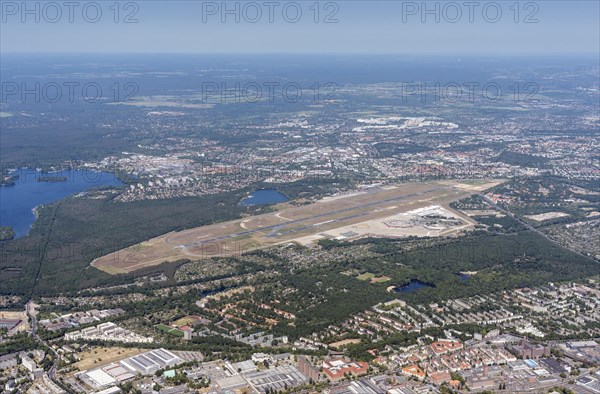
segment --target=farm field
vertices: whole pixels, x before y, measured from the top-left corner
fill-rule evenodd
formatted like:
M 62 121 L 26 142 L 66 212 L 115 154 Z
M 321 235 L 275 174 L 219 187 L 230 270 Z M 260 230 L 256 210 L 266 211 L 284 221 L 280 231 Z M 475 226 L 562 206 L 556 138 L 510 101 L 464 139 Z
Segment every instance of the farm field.
M 182 258 L 197 259 L 240 254 L 253 250 L 284 243 L 295 242 L 307 244 L 323 238 L 334 238 L 343 234 L 343 228 L 352 229 L 362 223 L 368 223 L 367 228 L 375 228 L 372 232 L 378 236 L 400 236 L 419 235 L 436 236 L 444 234 L 428 231 L 424 233 L 422 227 L 393 229 L 380 222 L 395 215 L 435 205 L 447 210 L 448 203 L 493 186 L 500 182 L 485 182 L 459 184 L 447 182 L 431 182 L 427 183 L 412 183 L 375 188 L 327 198 L 305 206 L 291 207 L 287 204 L 276 205 L 274 212 L 166 234 L 98 258 L 91 263 L 94 267 L 111 274 L 127 273 L 145 267 L 159 264 L 166 261 L 172 262 Z M 466 229 L 474 224 L 467 216 L 451 213 L 462 221 L 461 229 Z M 366 231 L 356 235 L 369 235 Z

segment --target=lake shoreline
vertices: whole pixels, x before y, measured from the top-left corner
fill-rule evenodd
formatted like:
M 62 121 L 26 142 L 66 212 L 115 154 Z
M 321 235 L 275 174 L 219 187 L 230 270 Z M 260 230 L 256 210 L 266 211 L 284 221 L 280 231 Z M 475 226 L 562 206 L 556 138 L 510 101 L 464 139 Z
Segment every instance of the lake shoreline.
M 14 239 L 26 237 L 40 216 L 41 207 L 81 193 L 98 188 L 107 187 L 122 187 L 124 184 L 114 172 L 103 172 L 86 169 L 72 169 L 49 172 L 45 172 L 39 169 L 20 168 L 12 170 L 8 173 L 13 177 L 14 183 L 5 187 L 0 188 L 1 197 L 3 202 L 2 207 L 2 226 L 11 226 L 15 233 Z M 62 179 L 59 181 L 39 181 L 39 179 Z
M 249 207 L 253 206 L 270 205 L 289 201 L 289 198 L 284 194 L 280 192 L 276 189 L 256 189 L 240 201 L 239 205 Z

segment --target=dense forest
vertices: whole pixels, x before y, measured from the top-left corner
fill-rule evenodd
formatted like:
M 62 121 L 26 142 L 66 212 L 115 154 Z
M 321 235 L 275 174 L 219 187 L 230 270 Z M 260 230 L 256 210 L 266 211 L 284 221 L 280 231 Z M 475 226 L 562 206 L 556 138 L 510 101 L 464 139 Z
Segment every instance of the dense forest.
M 383 239 L 373 240 L 361 240 L 354 243 L 329 241 L 324 243 L 329 249 L 342 254 L 344 249 L 360 243 L 371 243 L 371 251 L 376 251 L 378 255 L 327 264 L 316 265 L 284 277 L 281 284 L 282 288 L 294 288 L 295 292 L 285 296 L 277 294 L 276 298 L 291 311 L 298 312 L 294 326 L 281 325 L 275 329 L 280 333 L 294 337 L 304 335 L 332 324 L 338 324 L 351 315 L 367 309 L 378 302 L 398 298 L 417 303 L 426 304 L 452 298 L 459 298 L 482 294 L 487 294 L 519 287 L 527 287 L 557 281 L 574 280 L 596 275 L 598 271 L 598 263 L 560 247 L 534 232 L 522 230 L 511 234 L 502 234 L 478 232 L 464 238 L 431 241 L 424 239 L 402 240 Z M 369 272 L 379 276 L 386 276 L 391 279 L 384 283 L 371 283 L 341 274 L 351 269 L 361 273 Z M 402 286 L 412 280 L 418 280 L 431 285 L 411 292 L 387 292 L 386 288 L 391 285 Z M 476 273 L 466 279 L 460 276 L 459 271 Z
M 0 265 L 1 293 L 28 295 L 35 289 L 35 294 L 50 294 L 62 291 L 87 288 L 103 284 L 116 284 L 131 281 L 132 275 L 111 276 L 88 266 L 90 262 L 95 258 L 165 233 L 236 218 L 245 212 L 253 212 L 261 208 L 243 207 L 238 204 L 246 190 L 193 198 L 182 198 L 175 200 L 157 200 L 126 203 L 113 202 L 111 198 L 95 199 L 69 198 L 41 208 L 39 217 L 27 237 L 3 243 L 0 252 Z
M 47 206 L 40 207 L 39 216 L 27 237 L 0 244 L 0 278 L 3 282 L 0 294 L 30 295 L 35 287 L 35 294 L 51 294 L 103 285 L 112 285 L 130 282 L 134 277 L 163 272 L 172 277 L 173 266 L 166 264 L 141 270 L 129 275 L 110 276 L 88 265 L 93 259 L 166 233 L 238 218 L 244 214 L 260 214 L 272 209 L 267 206 L 240 206 L 239 201 L 255 188 L 269 187 L 269 184 L 261 184 L 235 191 L 197 197 L 166 200 L 149 200 L 123 203 L 114 201 L 112 197 L 97 198 L 68 198 Z M 281 192 L 294 199 L 308 199 L 332 192 L 349 188 L 351 184 L 335 177 L 318 177 L 277 186 Z

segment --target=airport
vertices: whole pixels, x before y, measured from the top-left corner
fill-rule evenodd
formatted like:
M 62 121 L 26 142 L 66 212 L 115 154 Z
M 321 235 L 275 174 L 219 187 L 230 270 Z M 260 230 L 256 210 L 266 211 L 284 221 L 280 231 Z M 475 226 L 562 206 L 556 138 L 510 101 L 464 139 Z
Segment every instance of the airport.
M 109 254 L 94 260 L 91 265 L 110 274 L 127 273 L 145 267 L 183 259 L 198 259 L 222 256 L 240 255 L 249 251 L 292 242 L 308 245 L 321 239 L 341 239 L 344 235 L 402 237 L 414 235 L 419 236 L 440 236 L 456 234 L 473 226 L 475 222 L 466 216 L 452 211 L 446 204 L 487 188 L 495 183 L 453 184 L 446 182 L 410 183 L 370 188 L 351 193 L 328 197 L 307 205 L 294 206 L 289 203 L 275 205 L 273 212 L 166 234 Z M 417 222 L 427 216 L 419 214 L 430 209 L 443 214 L 444 220 L 452 222 L 452 226 L 425 227 Z M 403 229 L 390 224 L 390 220 L 409 220 Z M 410 219 L 410 215 L 422 218 Z

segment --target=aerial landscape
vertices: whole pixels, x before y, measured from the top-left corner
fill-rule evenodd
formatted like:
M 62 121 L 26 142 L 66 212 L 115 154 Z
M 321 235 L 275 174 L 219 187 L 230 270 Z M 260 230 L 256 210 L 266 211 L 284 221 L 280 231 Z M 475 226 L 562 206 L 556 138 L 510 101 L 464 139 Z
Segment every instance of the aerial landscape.
M 600 394 L 600 3 L 595 1 L 479 2 L 329 1 L 299 2 L 206 1 L 18 2 L 0 1 L 0 393 L 68 394 L 188 394 L 424 394 L 505 393 Z

